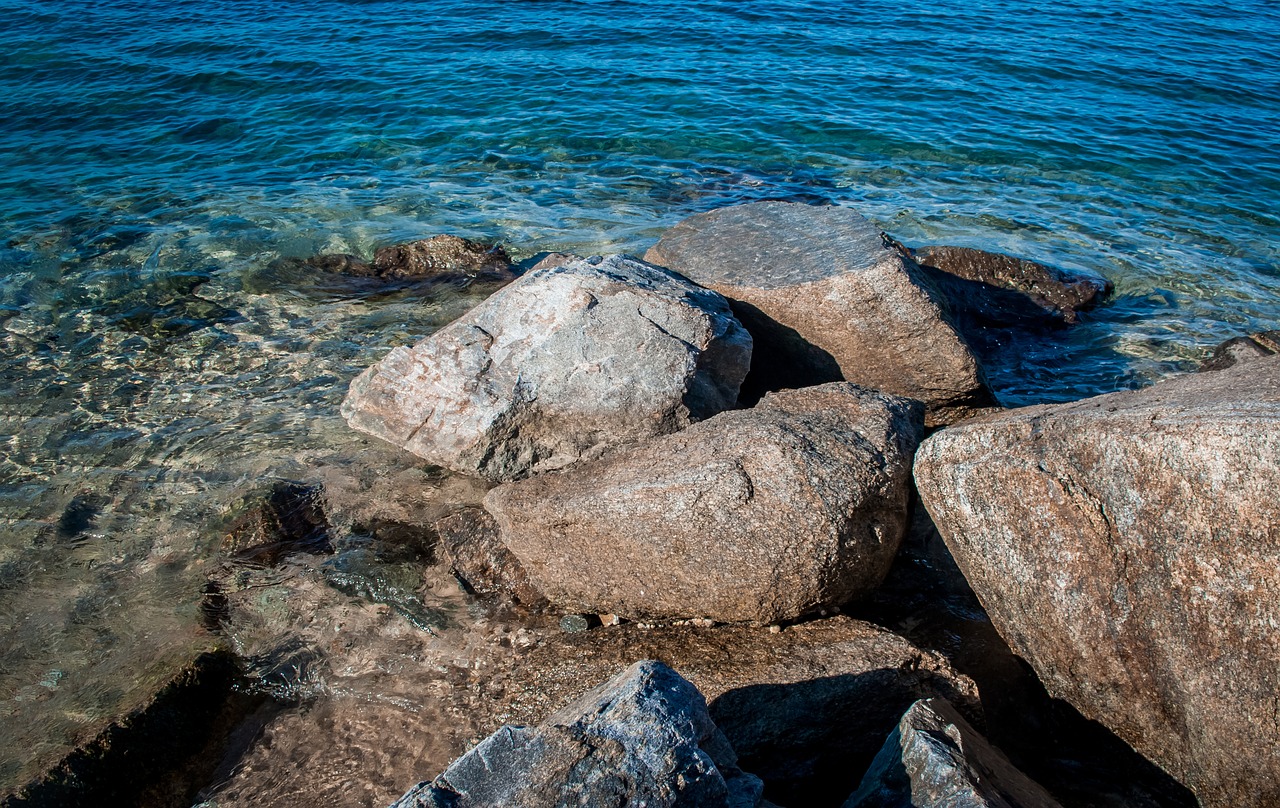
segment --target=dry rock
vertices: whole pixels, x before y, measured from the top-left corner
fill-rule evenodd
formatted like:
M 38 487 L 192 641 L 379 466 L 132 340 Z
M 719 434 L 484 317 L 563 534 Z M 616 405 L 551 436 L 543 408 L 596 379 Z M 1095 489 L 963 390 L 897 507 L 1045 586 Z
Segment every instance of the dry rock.
M 970 584 L 1013 649 L 1032 664 L 1049 691 L 1103 724 L 1192 789 L 1206 806 L 1262 806 L 1280 804 L 1280 631 L 1280 376 L 1280 356 L 1222 371 L 1175 378 L 1141 391 L 1112 394 L 1069 404 L 1024 408 L 945 429 L 922 444 L 914 466 L 920 495 Z
M 993 402 L 976 359 L 920 276 L 919 268 L 892 246 L 879 229 L 852 209 L 778 202 L 761 202 L 697 214 L 670 229 L 646 255 L 647 260 L 673 269 L 731 299 L 735 311 L 756 339 L 757 360 L 753 365 L 753 383 L 765 389 L 801 386 L 840 379 L 926 402 L 932 422 L 944 422 Z
M 601 456 L 616 447 L 669 433 L 735 405 L 739 387 L 750 363 L 751 339 L 732 314 L 725 299 L 666 270 L 623 256 L 581 260 L 525 274 L 464 316 L 411 348 L 398 347 L 353 381 L 341 411 L 353 428 L 375 435 L 446 468 L 495 480 L 511 480 Z
M 682 431 L 571 470 L 497 487 L 486 496 L 485 507 L 496 518 L 503 543 L 518 558 L 536 588 L 566 611 L 619 614 L 631 618 L 709 618 L 721 621 L 774 622 L 837 606 L 874 589 L 886 575 L 905 529 L 911 457 L 922 431 L 919 403 L 870 391 L 843 382 L 812 388 L 770 394 L 754 408 L 724 413 Z

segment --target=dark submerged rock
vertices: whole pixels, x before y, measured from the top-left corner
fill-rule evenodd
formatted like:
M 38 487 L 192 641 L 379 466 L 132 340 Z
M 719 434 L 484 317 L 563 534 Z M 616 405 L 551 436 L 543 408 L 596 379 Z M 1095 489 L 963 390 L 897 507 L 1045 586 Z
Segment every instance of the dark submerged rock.
M 1048 792 L 1012 765 L 1006 756 L 987 741 L 945 700 L 935 698 L 916 702 L 904 715 L 874 760 L 858 789 L 844 804 L 843 808 L 1061 808 Z
M 456 761 L 433 782 L 418 785 L 392 808 L 496 808 L 500 806 L 635 805 L 699 808 L 755 808 L 760 804 L 761 781 L 738 768 L 733 750 L 709 717 L 704 699 L 692 684 L 658 661 L 637 662 L 607 682 L 557 711 L 535 728 L 508 726 L 499 730 Z
M 1280 331 L 1270 331 L 1246 336 L 1234 338 L 1223 343 L 1216 348 L 1210 357 L 1198 367 L 1201 372 L 1224 370 L 1238 365 L 1280 353 Z
M 389 280 L 427 277 L 446 274 L 463 274 L 467 276 L 509 280 L 514 278 L 510 260 L 501 245 L 484 245 L 451 235 L 439 235 L 428 239 L 381 248 L 376 251 L 372 264 L 365 273 Z
M 332 553 L 331 530 L 323 506 L 323 488 L 279 479 L 266 490 L 252 495 L 241 504 L 239 515 L 235 516 L 222 543 L 222 552 L 236 561 L 272 566 L 290 553 Z

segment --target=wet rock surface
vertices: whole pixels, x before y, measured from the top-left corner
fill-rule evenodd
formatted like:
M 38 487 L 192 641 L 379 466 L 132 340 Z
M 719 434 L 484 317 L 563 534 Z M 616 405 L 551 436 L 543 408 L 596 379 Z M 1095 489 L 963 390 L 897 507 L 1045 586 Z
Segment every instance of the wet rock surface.
M 770 622 L 791 619 L 844 603 L 875 588 L 888 571 L 906 524 L 910 458 L 923 430 L 919 403 L 873 392 L 845 382 L 817 387 L 771 394 L 752 409 L 723 413 L 682 431 L 577 468 L 498 487 L 487 495 L 484 506 L 496 518 L 502 543 L 517 557 L 535 587 L 564 610 L 646 617 Z
M 497 524 L 493 517 L 481 508 L 469 508 L 447 517 L 436 523 L 435 527 L 440 537 L 440 557 L 471 591 L 481 595 L 501 594 L 532 608 L 543 604 L 547 601 L 533 585 L 520 562 L 501 541 Z
M 1060 808 L 1059 803 L 1042 787 L 1013 766 L 1005 755 L 989 743 L 945 700 L 935 698 L 916 702 L 904 715 L 873 762 L 857 791 L 845 802 L 843 808 Z
M 671 432 L 733 406 L 750 360 L 751 340 L 720 295 L 700 288 L 667 271 L 623 256 L 574 262 L 524 275 L 463 317 L 410 348 L 399 347 L 354 380 L 341 409 L 349 424 L 447 468 L 496 480 L 511 480 L 600 456 L 617 447 Z
M 272 566 L 284 556 L 292 552 L 315 553 L 332 553 L 331 528 L 323 509 L 323 488 L 298 482 L 279 480 L 241 501 L 222 543 L 222 552 L 235 561 Z
M 613 805 L 679 806 L 717 808 L 757 808 L 762 788 L 761 781 L 737 768 L 734 752 L 708 714 L 705 700 L 693 685 L 662 663 L 642 660 L 551 715 L 536 728 L 504 726 L 459 759 L 432 782 L 413 788 L 393 808 L 454 808 L 510 806 Z
M 1216 348 L 1210 358 L 1204 361 L 1199 368 L 1201 372 L 1222 370 L 1280 353 L 1280 331 L 1270 331 L 1247 336 L 1234 338 L 1223 343 Z
M 696 685 L 709 701 L 711 715 L 738 754 L 740 767 L 764 779 L 767 799 L 782 805 L 838 806 L 857 785 L 859 778 L 907 707 L 917 699 L 941 695 L 974 717 L 979 715 L 976 686 L 939 655 L 922 650 L 893 633 L 864 622 L 838 616 L 787 627 L 779 631 L 743 626 L 645 628 L 631 624 L 573 634 L 549 634 L 493 674 L 488 687 L 495 695 L 490 723 L 535 723 L 624 666 L 643 659 L 660 659 Z
M 1280 757 L 1273 742 L 1280 732 L 1273 704 L 1280 647 L 1273 629 L 1280 600 L 1280 506 L 1273 494 L 1280 480 L 1280 358 L 1272 356 L 1233 370 L 1175 378 L 1142 391 L 1111 394 L 1070 404 L 1024 408 L 944 430 L 922 444 L 915 463 L 916 479 L 923 499 L 970 584 L 1013 649 L 1031 663 L 1049 691 L 1103 724 L 1191 788 L 1204 805 L 1266 806 L 1280 800 Z
M 758 343 L 750 386 L 753 393 L 843 379 L 886 392 L 918 399 L 929 407 L 931 422 L 945 422 L 993 402 L 977 361 L 912 263 L 893 248 L 877 227 L 851 209 L 778 202 L 760 202 L 698 214 L 672 227 L 646 255 L 646 260 L 665 266 L 725 295 Z
M 314 269 L 357 277 L 367 277 L 389 280 L 418 279 L 448 275 L 463 275 L 494 280 L 510 280 L 514 278 L 510 260 L 501 245 L 484 245 L 451 235 L 439 235 L 426 239 L 376 249 L 372 263 L 350 254 L 325 254 L 306 259 L 305 263 Z

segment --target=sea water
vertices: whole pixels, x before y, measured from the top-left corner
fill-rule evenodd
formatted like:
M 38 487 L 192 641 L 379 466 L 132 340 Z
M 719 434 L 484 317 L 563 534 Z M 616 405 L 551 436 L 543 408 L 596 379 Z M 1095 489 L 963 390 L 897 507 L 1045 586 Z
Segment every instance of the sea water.
M 198 625 L 200 586 L 217 564 L 218 524 L 234 501 L 269 477 L 323 482 L 350 506 L 335 530 L 353 531 L 384 478 L 419 472 L 441 511 L 471 495 L 350 433 L 335 411 L 350 378 L 392 347 L 419 339 L 477 303 L 485 291 L 460 286 L 384 296 L 276 271 L 274 261 L 331 251 L 369 255 L 375 247 L 445 232 L 501 244 L 518 260 L 546 251 L 643 253 L 668 226 L 695 212 L 765 198 L 853 206 L 907 245 L 950 244 L 1000 251 L 1111 279 L 1116 294 L 1072 329 L 1011 348 L 987 369 L 1000 400 L 1009 406 L 1065 400 L 1144 384 L 1193 367 L 1220 340 L 1280 325 L 1280 5 L 1274 2 L 941 2 L 496 0 L 255 2 L 0 0 L 0 579 L 0 779 L 7 788 L 32 776 L 99 721 L 125 709 L 209 638 Z

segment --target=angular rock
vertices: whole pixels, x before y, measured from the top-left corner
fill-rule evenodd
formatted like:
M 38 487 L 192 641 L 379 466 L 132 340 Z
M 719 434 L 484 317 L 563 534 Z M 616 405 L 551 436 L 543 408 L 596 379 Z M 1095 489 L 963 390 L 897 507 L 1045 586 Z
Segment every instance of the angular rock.
M 447 274 L 462 274 L 473 277 L 490 276 L 505 279 L 514 279 L 510 260 L 500 245 L 484 245 L 451 235 L 439 235 L 428 239 L 377 249 L 368 274 L 387 279 L 419 278 Z
M 955 671 L 941 656 L 922 650 L 897 635 L 867 623 L 839 616 L 790 626 L 778 632 L 744 626 L 642 628 L 634 624 L 550 636 L 530 650 L 509 660 L 505 670 L 491 685 L 505 695 L 491 707 L 499 712 L 488 723 L 535 722 L 634 660 L 657 658 L 677 669 L 707 696 L 712 717 L 737 752 L 741 767 L 764 779 L 767 798 L 785 806 L 838 805 L 852 790 L 905 710 L 919 698 L 941 697 L 952 701 L 971 719 L 981 717 L 975 684 Z
M 752 409 L 726 412 L 677 433 L 558 474 L 530 479 L 493 489 L 484 502 L 498 523 L 502 541 L 520 561 L 535 587 L 564 610 L 642 618 L 709 618 L 720 621 L 776 622 L 840 605 L 873 589 L 885 577 L 905 529 L 911 457 L 922 433 L 920 403 L 866 390 L 846 382 L 769 395 Z
M 456 761 L 433 782 L 418 785 L 397 802 L 393 808 L 453 808 L 626 805 L 678 808 L 757 808 L 762 788 L 760 780 L 738 769 L 734 752 L 708 715 L 705 700 L 689 682 L 660 662 L 643 660 L 555 713 L 536 728 L 506 726 Z
M 495 480 L 510 480 L 598 457 L 617 447 L 671 432 L 733 406 L 750 361 L 751 339 L 721 297 L 663 269 L 623 256 L 583 260 L 527 273 L 464 316 L 411 348 L 398 347 L 353 381 L 341 411 L 353 428 L 377 436 L 446 468 Z
M 271 566 L 290 553 L 333 553 L 329 524 L 322 505 L 322 487 L 278 479 L 267 489 L 252 495 L 241 503 L 222 542 L 222 551 L 236 560 Z
M 1093 307 L 1114 289 L 1112 283 L 1099 276 L 1068 272 L 1031 261 L 970 248 L 935 246 L 908 251 L 914 259 L 930 276 L 955 307 L 985 323 L 1004 325 L 1036 326 L 1072 324 L 1078 322 L 1080 312 Z
M 1280 331 L 1268 331 L 1244 337 L 1238 337 L 1225 341 L 1216 348 L 1211 356 L 1199 368 L 1200 372 L 1223 370 L 1237 365 L 1280 353 Z
M 893 248 L 878 228 L 851 209 L 778 202 L 761 202 L 698 214 L 671 228 L 646 255 L 646 260 L 668 267 L 730 298 L 739 317 L 756 338 L 757 361 L 753 363 L 752 384 L 766 390 L 802 386 L 841 379 L 926 402 L 932 422 L 943 422 L 993 402 L 976 359 L 919 276 L 919 268 Z
M 1141 391 L 1117 393 L 1064 405 L 1030 407 L 945 429 L 921 445 L 914 468 L 920 495 L 970 584 L 1013 649 L 1032 664 L 1049 691 L 1103 724 L 1192 789 L 1205 806 L 1280 805 L 1280 710 L 1275 695 L 1280 689 L 1280 442 L 1280 360 L 1278 355 L 1225 371 L 1174 378 Z
M 496 521 L 481 508 L 467 508 L 440 520 L 435 526 L 440 538 L 438 549 L 442 561 L 474 592 L 481 594 L 502 594 L 528 606 L 536 606 L 545 603 L 545 599 L 531 583 L 522 565 L 500 540 Z
M 857 791 L 844 804 L 844 808 L 1061 808 L 1051 795 L 1010 763 L 1003 753 L 991 745 L 945 700 L 934 698 L 916 702 L 904 715 L 873 762 Z

